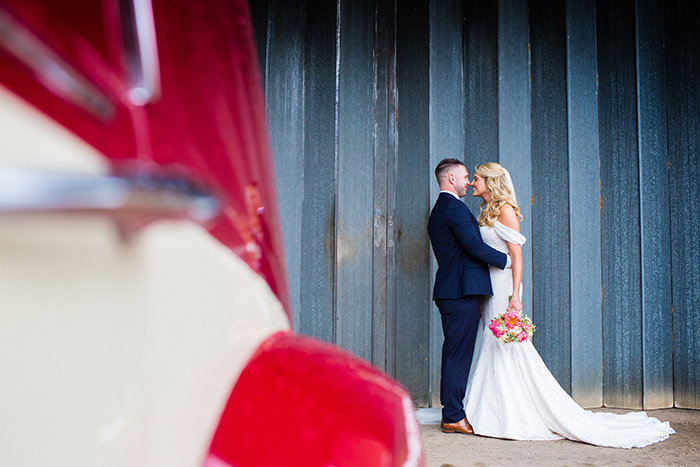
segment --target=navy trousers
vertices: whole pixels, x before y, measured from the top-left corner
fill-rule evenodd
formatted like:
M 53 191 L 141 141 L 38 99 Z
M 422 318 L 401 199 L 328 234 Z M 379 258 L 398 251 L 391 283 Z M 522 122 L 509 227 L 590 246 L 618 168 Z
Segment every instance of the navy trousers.
M 457 422 L 465 418 L 463 403 L 468 379 L 480 317 L 480 295 L 469 295 L 458 299 L 446 299 L 436 300 L 436 304 L 440 312 L 444 337 L 442 349 L 442 359 L 440 397 L 443 408 L 442 412 L 444 422 L 449 423 Z

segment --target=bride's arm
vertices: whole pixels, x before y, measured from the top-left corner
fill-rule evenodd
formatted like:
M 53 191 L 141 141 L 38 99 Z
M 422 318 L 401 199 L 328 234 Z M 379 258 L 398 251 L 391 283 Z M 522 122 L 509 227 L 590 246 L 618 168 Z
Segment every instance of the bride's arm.
M 514 310 L 517 311 L 522 311 L 522 304 L 520 298 L 520 291 L 523 267 L 521 246 L 516 243 L 507 242 L 508 248 L 512 261 L 512 282 L 513 284 L 512 297 L 506 311 Z M 501 214 L 497 220 L 506 226 L 520 233 L 520 226 L 518 218 L 513 207 L 508 204 L 504 204 L 501 208 Z

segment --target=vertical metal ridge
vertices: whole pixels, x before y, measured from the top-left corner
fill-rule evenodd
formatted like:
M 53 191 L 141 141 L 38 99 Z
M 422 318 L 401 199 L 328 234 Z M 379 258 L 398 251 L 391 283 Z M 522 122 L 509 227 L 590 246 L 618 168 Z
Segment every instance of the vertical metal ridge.
M 531 134 L 531 100 L 529 44 L 529 21 L 527 0 L 497 0 L 498 74 L 498 162 L 509 170 L 512 176 L 517 198 L 527 200 L 532 193 Z M 532 260 L 523 263 L 523 307 L 536 313 L 532 306 Z M 520 208 L 524 219 L 520 225 L 523 236 L 532 239 L 532 208 L 525 202 Z M 532 242 L 528 241 L 523 247 L 523 258 L 532 258 Z
M 288 1 L 271 1 L 269 5 L 270 29 L 268 41 L 268 83 L 266 90 L 270 139 L 277 185 L 278 201 L 288 275 L 292 324 L 298 330 L 301 317 L 301 264 L 302 232 L 301 217 L 304 193 L 303 182 L 304 133 L 304 95 L 303 91 L 304 47 L 303 0 L 292 0 Z
M 430 62 L 429 37 L 429 0 L 408 0 L 397 3 L 396 60 L 396 80 L 399 100 L 397 106 L 400 113 L 396 123 L 398 135 L 397 153 L 396 206 L 395 220 L 397 229 L 395 249 L 396 261 L 396 349 L 402 358 L 396 360 L 396 373 L 398 380 L 408 386 L 413 386 L 412 396 L 417 404 L 427 404 L 429 398 L 427 382 L 429 371 L 429 317 L 425 311 L 430 307 L 428 238 L 426 226 L 430 188 L 424 174 L 429 171 L 427 156 L 430 150 L 429 115 L 430 90 L 429 85 Z
M 333 298 L 333 330 L 332 335 L 333 343 L 338 344 L 338 276 L 337 272 L 338 264 L 338 233 L 339 175 L 339 159 L 340 155 L 339 146 L 340 137 L 339 130 L 340 104 L 340 73 L 341 51 L 341 12 L 342 0 L 337 0 L 336 31 L 336 50 L 335 73 L 335 109 L 334 132 L 335 139 L 334 156 L 334 166 L 335 174 L 334 181 L 335 185 L 334 196 L 334 232 L 333 249 L 334 255 Z
M 396 36 L 396 16 L 397 0 L 389 0 L 387 11 L 388 34 L 387 41 L 389 48 L 387 56 L 387 118 L 387 194 L 387 270 L 387 348 L 387 357 L 386 370 L 389 375 L 396 377 L 396 323 L 397 319 L 396 298 L 396 219 L 397 173 L 398 163 L 397 159 L 398 135 L 397 129 L 398 93 L 396 78 L 396 55 L 397 51 Z
M 571 282 L 561 278 L 569 276 L 571 267 L 569 181 L 568 114 L 566 28 L 564 4 L 553 0 L 545 0 L 529 5 L 529 41 L 531 105 L 531 171 L 535 174 L 542 174 L 532 186 L 532 193 L 537 195 L 538 203 L 531 208 L 531 251 L 538 252 L 525 259 L 536 272 L 532 277 L 532 313 L 538 316 L 537 348 L 552 374 L 566 391 L 571 391 L 572 359 L 571 324 Z
M 498 22 L 498 2 L 468 2 L 462 1 L 462 53 L 464 90 L 463 95 L 463 127 L 463 157 L 470 174 L 477 164 L 489 161 L 499 161 L 499 121 Z M 479 201 L 468 196 L 465 203 L 476 215 L 479 211 Z
M 637 115 L 638 165 L 638 175 L 640 182 L 639 186 L 640 190 L 639 197 L 639 226 L 640 234 L 639 238 L 640 262 L 641 283 L 640 292 L 640 309 L 641 331 L 642 375 L 641 385 L 642 401 L 642 408 L 646 408 L 646 392 L 647 362 L 645 357 L 647 345 L 644 330 L 646 322 L 645 317 L 646 313 L 645 292 L 645 266 L 646 260 L 644 252 L 645 235 L 644 222 L 645 218 L 643 188 L 642 182 L 643 178 L 643 159 L 642 154 L 643 150 L 642 146 L 643 142 L 641 93 L 640 66 L 640 31 L 639 4 L 638 0 L 634 0 L 635 30 L 635 66 L 637 99 L 636 104 Z
M 303 197 L 301 219 L 302 230 L 301 255 L 301 319 L 299 331 L 327 341 L 334 341 L 334 306 L 335 246 L 335 210 L 336 170 L 334 157 L 336 142 L 334 129 L 336 114 L 335 98 L 336 94 L 336 25 L 337 11 L 336 4 L 321 0 L 304 0 L 304 83 L 303 87 L 304 113 Z
M 664 181 L 660 175 L 667 169 L 668 156 L 667 149 L 665 74 L 663 44 L 662 6 L 659 0 L 647 0 L 642 4 L 635 0 L 637 99 L 639 179 L 640 238 L 641 286 L 642 358 L 643 366 L 642 385 L 643 405 L 645 409 L 669 407 L 673 405 L 672 370 L 672 325 L 669 314 L 671 306 L 671 280 L 669 214 L 664 208 L 664 199 L 669 199 L 668 180 Z
M 430 21 L 429 25 L 430 59 L 429 120 L 430 130 L 429 163 L 425 175 L 429 190 L 428 208 L 430 209 L 438 196 L 439 189 L 433 170 L 440 160 L 447 157 L 464 158 L 465 146 L 464 101 L 464 87 L 462 79 L 464 72 L 462 0 L 433 0 L 430 4 Z M 425 311 L 429 316 L 428 322 L 430 343 L 429 350 L 429 400 L 431 406 L 440 407 L 439 395 L 441 352 L 443 338 L 440 314 L 431 299 Z M 429 256 L 429 282 L 428 293 L 432 294 L 437 266 L 428 241 L 426 245 Z M 473 169 L 468 167 L 470 175 Z
M 370 0 L 358 0 L 351 4 L 341 2 L 340 17 L 339 77 L 338 156 L 337 280 L 337 320 L 338 326 L 337 343 L 366 360 L 371 360 L 371 335 L 373 296 L 371 278 L 373 273 L 372 252 L 373 207 L 374 127 L 373 113 L 374 107 L 374 67 L 373 63 L 374 47 L 374 2 Z
M 373 271 L 372 287 L 373 291 L 372 336 L 372 363 L 383 369 L 387 368 L 387 358 L 389 351 L 387 339 L 388 303 L 387 297 L 389 284 L 387 280 L 388 270 L 388 217 L 387 213 L 388 193 L 388 163 L 387 140 L 389 136 L 387 127 L 388 117 L 388 99 L 387 56 L 389 48 L 387 41 L 387 0 L 375 1 L 374 18 L 375 39 L 373 60 L 374 66 L 374 155 L 373 178 L 374 184 Z
M 681 0 L 664 4 L 668 147 L 670 165 L 669 178 L 671 241 L 674 369 L 674 405 L 679 408 L 700 409 L 700 329 L 697 324 L 700 313 L 698 306 L 697 279 L 700 275 L 700 266 L 696 260 L 697 246 L 700 242 L 700 193 L 698 189 L 700 177 L 700 96 L 700 50 L 697 46 L 700 41 L 700 34 L 697 25 L 700 20 L 700 4 L 693 0 Z
M 595 0 L 567 0 L 565 10 L 567 34 L 567 123 L 568 127 L 569 173 L 570 274 L 571 292 L 570 298 L 571 320 L 571 396 L 584 407 L 601 407 L 603 402 L 602 310 L 601 263 L 600 161 L 598 137 L 598 111 Z M 591 329 L 581 334 L 580 329 Z
M 633 65 L 635 59 L 634 12 L 634 0 L 614 0 L 596 8 L 598 41 L 600 144 L 602 196 L 606 197 L 601 214 L 602 236 L 601 240 L 602 284 L 605 289 L 603 304 L 603 357 L 605 362 L 604 381 L 604 401 L 606 405 L 636 408 L 642 407 L 641 295 L 641 280 L 639 238 L 639 204 L 638 139 L 636 75 Z

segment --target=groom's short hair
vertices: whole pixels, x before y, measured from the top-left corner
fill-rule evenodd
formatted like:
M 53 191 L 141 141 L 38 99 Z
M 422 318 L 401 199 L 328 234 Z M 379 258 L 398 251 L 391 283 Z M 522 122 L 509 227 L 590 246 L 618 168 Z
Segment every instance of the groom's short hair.
M 458 159 L 452 158 L 446 158 L 439 162 L 435 169 L 435 174 L 438 184 L 442 184 L 442 179 L 444 179 L 451 170 L 456 166 L 462 166 L 466 168 L 464 163 Z

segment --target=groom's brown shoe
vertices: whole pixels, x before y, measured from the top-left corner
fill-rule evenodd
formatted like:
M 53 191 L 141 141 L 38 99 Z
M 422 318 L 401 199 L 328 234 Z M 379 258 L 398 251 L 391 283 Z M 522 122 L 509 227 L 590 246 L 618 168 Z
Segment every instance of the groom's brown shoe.
M 461 421 L 453 423 L 445 423 L 444 420 L 441 420 L 441 424 L 442 432 L 445 433 L 474 434 L 473 427 L 469 423 L 465 417 Z

